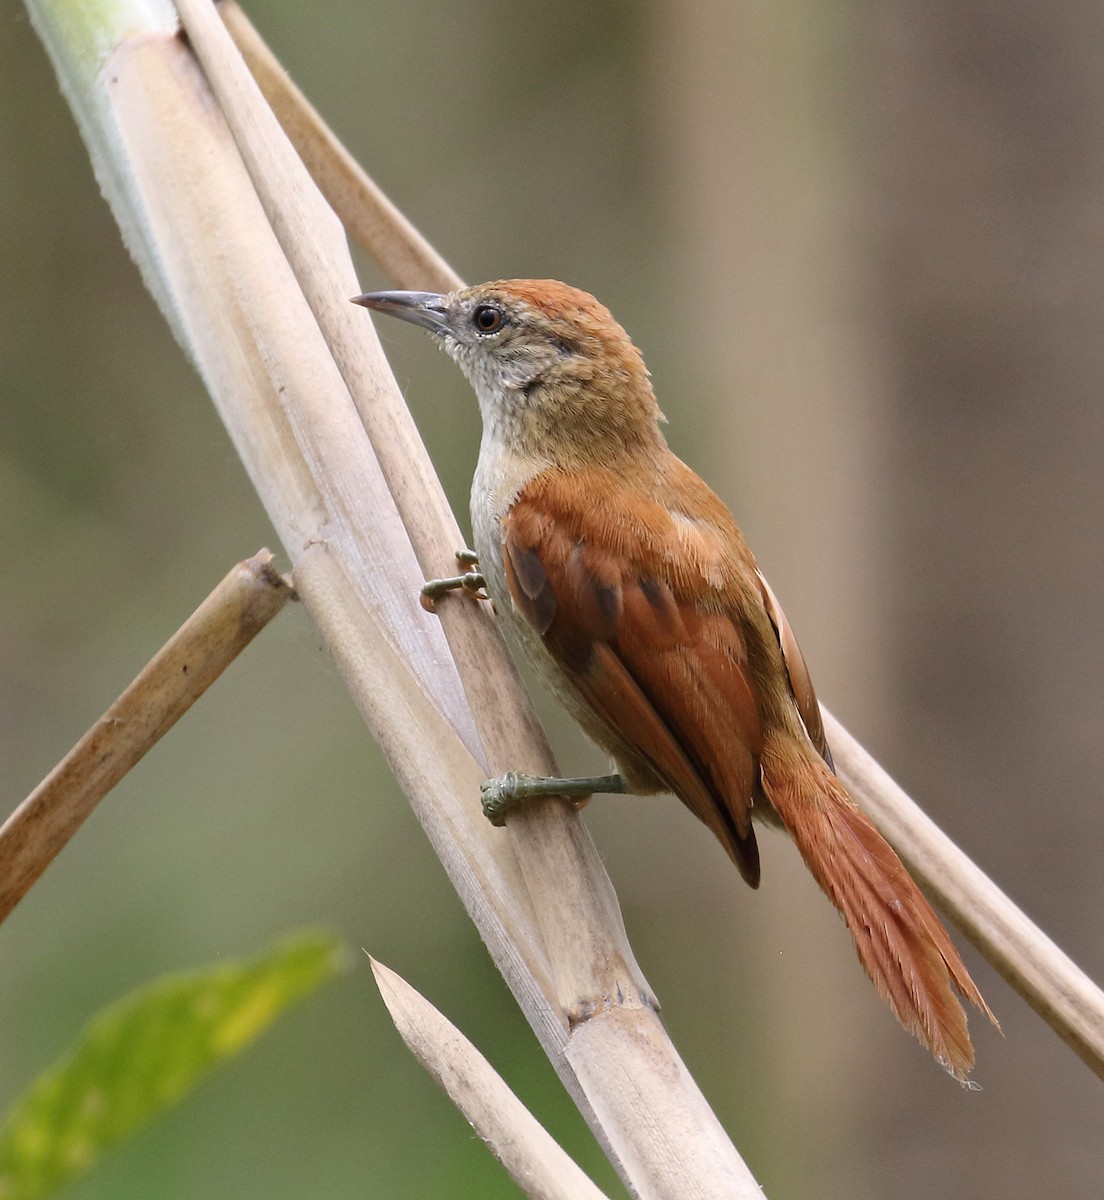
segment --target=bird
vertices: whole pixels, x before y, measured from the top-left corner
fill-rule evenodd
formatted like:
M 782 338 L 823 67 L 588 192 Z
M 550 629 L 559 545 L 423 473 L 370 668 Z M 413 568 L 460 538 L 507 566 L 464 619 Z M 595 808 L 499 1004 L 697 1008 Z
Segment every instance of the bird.
M 642 354 L 606 307 L 588 293 L 556 280 L 498 280 L 445 293 L 382 290 L 355 297 L 353 302 L 425 328 L 462 370 L 476 393 L 483 432 L 471 492 L 472 533 L 479 568 L 436 586 L 484 584 L 508 638 L 618 769 L 615 775 L 564 781 L 509 775 L 485 784 L 484 809 L 497 822 L 528 794 L 585 797 L 595 791 L 674 795 L 711 830 L 752 889 L 761 881 L 754 819 L 786 830 L 820 888 L 841 913 L 864 970 L 901 1024 L 961 1083 L 975 1064 L 966 1016 L 955 990 L 996 1023 L 946 930 L 901 861 L 855 803 L 835 773 L 812 680 L 792 629 L 728 508 L 712 489 L 669 449 L 661 427 L 664 422 Z

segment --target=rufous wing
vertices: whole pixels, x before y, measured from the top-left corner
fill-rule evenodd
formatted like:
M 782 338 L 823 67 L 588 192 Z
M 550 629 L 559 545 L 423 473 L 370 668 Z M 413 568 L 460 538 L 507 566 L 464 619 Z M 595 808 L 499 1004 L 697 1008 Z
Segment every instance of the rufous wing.
M 554 476 L 524 488 L 503 521 L 505 575 L 515 607 L 534 628 L 576 694 L 592 712 L 608 736 L 597 738 L 616 752 L 619 744 L 647 767 L 714 832 L 752 887 L 759 882 L 759 858 L 750 818 L 762 739 L 759 711 L 742 632 L 725 612 L 704 610 L 668 566 L 672 556 L 663 554 L 663 514 L 620 510 L 613 503 L 573 504 L 561 479 Z

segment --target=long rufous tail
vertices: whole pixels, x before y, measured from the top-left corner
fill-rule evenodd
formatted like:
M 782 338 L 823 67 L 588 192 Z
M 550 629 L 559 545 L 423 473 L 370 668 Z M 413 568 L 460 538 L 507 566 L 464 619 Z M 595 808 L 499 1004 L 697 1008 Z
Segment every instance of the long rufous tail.
M 816 880 L 842 914 L 866 972 L 902 1025 L 917 1037 L 956 1078 L 964 1081 L 975 1060 L 965 1014 L 950 984 L 997 1024 L 942 924 L 893 850 L 858 808 L 825 763 L 802 745 L 765 745 L 761 760 L 763 789 Z

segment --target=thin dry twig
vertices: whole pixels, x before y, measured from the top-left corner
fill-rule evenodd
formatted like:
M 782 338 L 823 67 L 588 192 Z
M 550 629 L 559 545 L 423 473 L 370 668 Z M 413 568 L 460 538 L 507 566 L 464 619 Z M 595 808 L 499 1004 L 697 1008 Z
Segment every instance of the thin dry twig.
M 400 286 L 447 291 L 463 286 L 458 275 L 364 171 L 293 82 L 237 3 L 232 0 L 219 2 L 219 12 L 268 103 L 323 195 L 359 244 L 367 248 L 385 273 Z
M 0 827 L 0 923 L 9 914 L 105 796 L 197 700 L 293 595 L 290 584 L 272 567 L 272 553 L 264 550 L 235 566 L 75 746 Z

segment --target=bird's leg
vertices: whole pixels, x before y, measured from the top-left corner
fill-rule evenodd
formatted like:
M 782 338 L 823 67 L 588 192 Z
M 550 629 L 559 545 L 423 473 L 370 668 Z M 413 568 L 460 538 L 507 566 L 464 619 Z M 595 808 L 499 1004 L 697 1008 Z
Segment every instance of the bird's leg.
M 583 801 L 596 793 L 624 793 L 626 789 L 623 777 L 619 774 L 564 779 L 534 776 L 513 772 L 509 772 L 501 777 L 485 781 L 481 786 L 483 813 L 493 825 L 503 826 L 507 812 L 530 798 L 554 796 Z
M 462 589 L 474 599 L 483 600 L 489 599 L 485 589 L 485 579 L 478 569 L 478 556 L 474 551 L 465 548 L 456 552 L 456 558 L 459 565 L 467 570 L 456 576 L 426 581 L 421 589 L 420 602 L 427 611 L 432 613 L 436 612 L 436 602 L 449 591 Z

